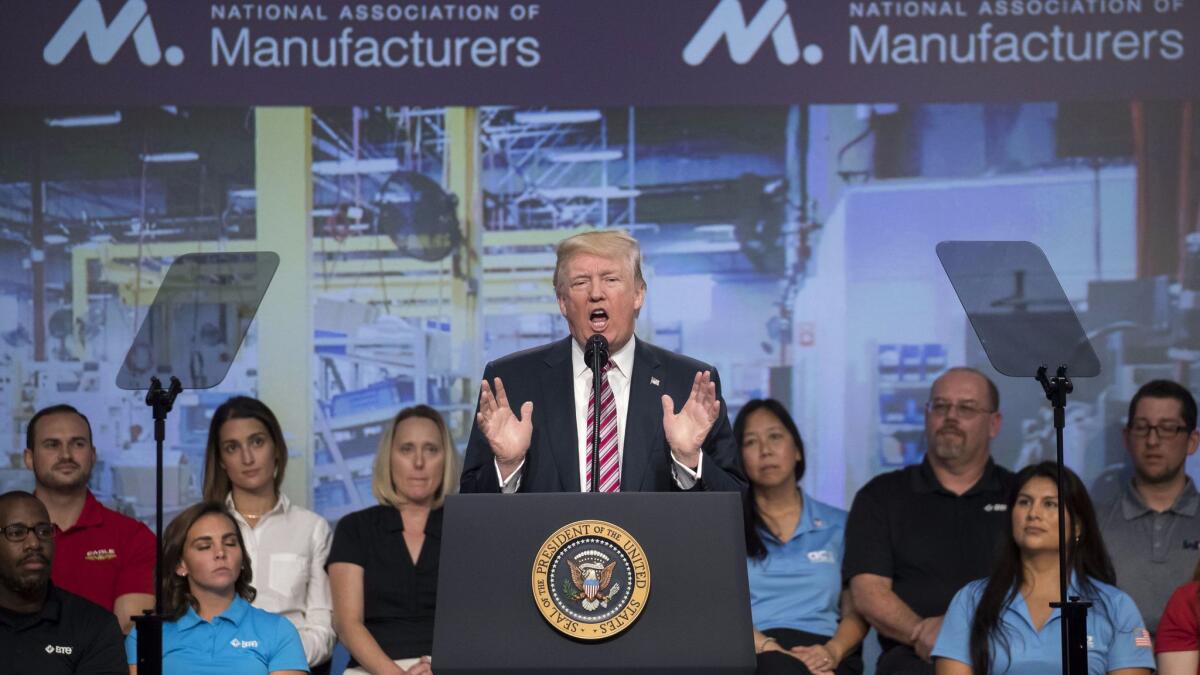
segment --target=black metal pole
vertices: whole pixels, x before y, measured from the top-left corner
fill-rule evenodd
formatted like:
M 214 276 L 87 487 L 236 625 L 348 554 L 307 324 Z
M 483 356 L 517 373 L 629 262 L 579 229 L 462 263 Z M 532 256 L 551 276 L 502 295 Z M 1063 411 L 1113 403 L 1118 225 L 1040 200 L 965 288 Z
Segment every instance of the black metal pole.
M 1067 490 L 1064 451 L 1065 410 L 1067 395 L 1073 391 L 1073 385 L 1067 375 L 1067 369 L 1064 365 L 1058 367 L 1055 378 L 1047 378 L 1045 365 L 1038 368 L 1037 378 L 1051 403 L 1054 413 L 1054 424 L 1056 432 L 1056 457 L 1058 473 L 1058 489 L 1059 585 L 1059 602 L 1051 603 L 1051 607 L 1060 609 L 1062 662 L 1062 672 L 1066 675 L 1087 675 L 1086 617 L 1090 602 L 1081 602 L 1079 597 L 1068 597 L 1070 571 L 1068 564 L 1068 552 L 1065 503 Z
M 139 675 L 161 675 L 162 671 L 163 577 L 163 546 L 162 539 L 163 511 L 163 449 L 165 441 L 165 423 L 167 415 L 171 410 L 175 399 L 183 389 L 178 377 L 171 376 L 169 389 L 164 390 L 158 377 L 152 377 L 145 401 L 153 410 L 154 434 L 156 446 L 156 509 L 155 528 L 157 549 L 155 567 L 155 606 L 153 612 L 147 610 L 143 615 L 133 617 L 138 630 L 137 661 Z

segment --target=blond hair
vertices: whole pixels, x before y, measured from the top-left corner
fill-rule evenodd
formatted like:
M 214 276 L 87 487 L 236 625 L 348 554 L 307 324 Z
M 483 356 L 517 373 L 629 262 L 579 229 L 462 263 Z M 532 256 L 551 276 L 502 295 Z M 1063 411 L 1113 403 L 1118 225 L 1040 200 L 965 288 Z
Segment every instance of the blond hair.
M 446 495 L 453 493 L 457 489 L 458 479 L 458 459 L 456 449 L 446 423 L 440 413 L 428 405 L 421 404 L 401 409 L 381 435 L 373 465 L 372 478 L 372 492 L 379 503 L 396 507 L 404 503 L 404 499 L 397 492 L 394 486 L 390 457 L 392 443 L 399 424 L 408 419 L 417 418 L 430 420 L 437 426 L 445 459 L 444 464 L 442 482 L 435 494 L 432 508 L 438 508 L 443 505 Z
M 625 260 L 633 273 L 635 288 L 644 290 L 646 286 L 641 267 L 641 251 L 637 240 L 623 230 L 615 229 L 589 231 L 574 235 L 560 242 L 556 251 L 557 257 L 553 280 L 556 295 L 562 298 L 567 281 L 565 277 L 565 267 L 573 257 L 583 254 L 592 255 L 611 260 Z

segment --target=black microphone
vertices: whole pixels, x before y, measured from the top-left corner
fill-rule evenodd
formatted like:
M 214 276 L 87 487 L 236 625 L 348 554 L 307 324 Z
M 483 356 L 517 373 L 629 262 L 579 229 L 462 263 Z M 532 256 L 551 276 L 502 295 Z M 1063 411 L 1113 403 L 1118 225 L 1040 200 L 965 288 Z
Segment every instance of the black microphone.
M 585 345 L 584 353 L 585 361 L 592 371 L 593 377 L 593 407 L 591 414 L 594 421 L 590 442 L 591 446 L 591 484 L 590 491 L 594 493 L 599 492 L 599 463 L 600 427 L 602 398 L 601 393 L 601 372 L 609 360 L 609 342 L 602 334 L 594 334 Z
M 603 334 L 595 334 L 589 338 L 584 348 L 584 353 L 585 363 L 591 367 L 594 373 L 599 371 L 608 363 L 609 357 L 609 343 Z

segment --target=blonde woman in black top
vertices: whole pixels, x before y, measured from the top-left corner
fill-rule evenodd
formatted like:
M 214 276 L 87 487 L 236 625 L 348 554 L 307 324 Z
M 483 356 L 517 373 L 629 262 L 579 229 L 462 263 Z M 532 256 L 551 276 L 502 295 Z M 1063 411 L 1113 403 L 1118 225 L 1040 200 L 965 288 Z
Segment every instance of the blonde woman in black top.
M 381 504 L 346 516 L 338 523 L 327 566 L 334 594 L 334 627 L 351 656 L 349 675 L 429 675 L 442 519 L 441 505 L 457 484 L 458 471 L 455 451 L 446 425 L 439 412 L 423 404 L 401 410 L 381 436 L 373 471 L 373 493 Z

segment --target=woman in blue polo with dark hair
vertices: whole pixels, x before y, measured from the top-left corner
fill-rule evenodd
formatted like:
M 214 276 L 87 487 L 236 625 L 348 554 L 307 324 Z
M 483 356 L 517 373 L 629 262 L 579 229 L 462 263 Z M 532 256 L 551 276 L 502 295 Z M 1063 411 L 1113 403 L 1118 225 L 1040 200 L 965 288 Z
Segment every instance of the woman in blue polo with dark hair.
M 1007 501 L 1013 527 L 991 576 L 965 585 L 952 599 L 933 650 L 938 675 L 982 675 L 1062 672 L 1059 611 L 1049 605 L 1059 600 L 1058 467 L 1052 462 L 1042 462 L 1022 469 L 1015 478 L 1016 488 Z M 1071 576 L 1068 593 L 1094 603 L 1087 613 L 1088 675 L 1148 675 L 1155 666 L 1149 633 L 1133 600 L 1114 586 L 1115 575 L 1098 527 L 1093 507 L 1080 478 L 1066 468 L 1067 563 Z
M 215 502 L 203 502 L 185 509 L 168 526 L 164 534 L 163 563 L 163 585 L 162 672 L 195 675 L 296 675 L 308 672 L 308 666 L 297 630 L 287 618 L 251 606 L 256 592 L 251 585 L 252 571 L 238 526 L 222 504 Z M 137 675 L 137 628 L 126 639 L 126 649 L 131 675 Z
M 804 448 L 798 429 L 783 405 L 772 399 L 755 399 L 744 405 L 735 419 L 733 430 L 750 484 L 744 505 L 748 576 L 758 673 L 835 673 L 842 675 L 862 673 L 863 667 L 859 646 L 869 627 L 855 611 L 841 581 L 846 512 L 813 499 L 797 486 L 805 471 Z

